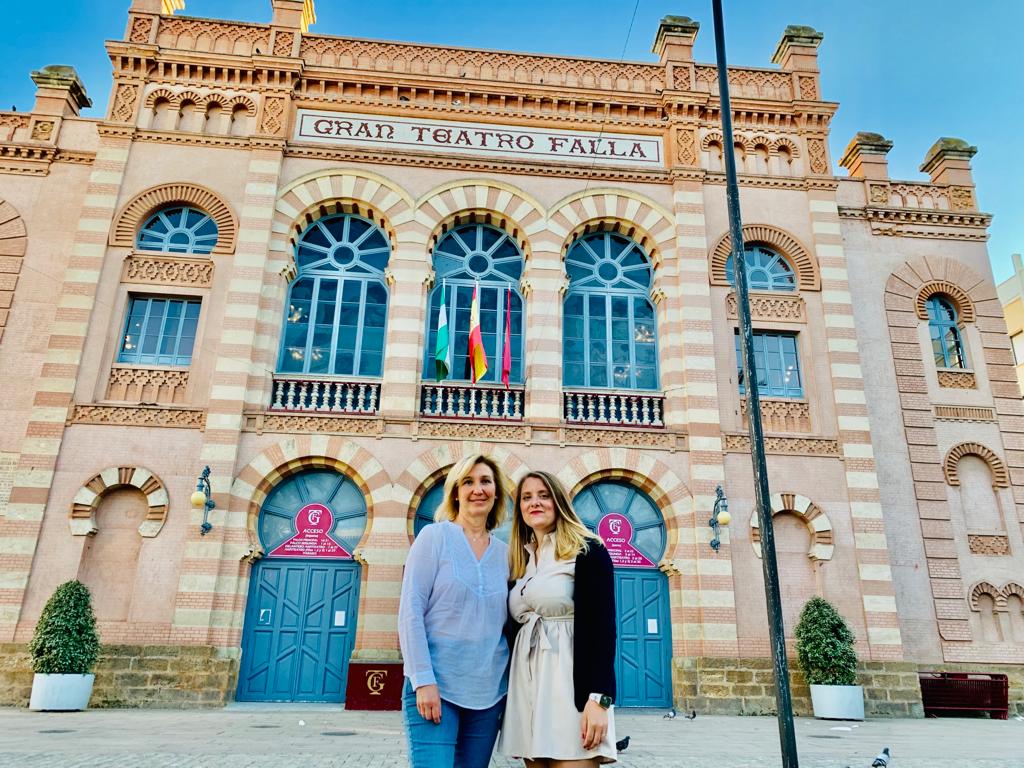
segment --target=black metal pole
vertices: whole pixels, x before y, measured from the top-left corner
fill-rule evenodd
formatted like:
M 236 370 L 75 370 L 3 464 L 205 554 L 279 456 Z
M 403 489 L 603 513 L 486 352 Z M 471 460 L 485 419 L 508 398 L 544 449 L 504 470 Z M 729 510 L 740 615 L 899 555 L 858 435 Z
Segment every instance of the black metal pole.
M 740 332 L 742 367 L 747 399 L 747 407 L 757 511 L 761 536 L 762 562 L 770 639 L 774 668 L 779 733 L 783 768 L 798 768 L 798 764 L 777 566 L 759 396 L 757 385 L 747 273 L 745 268 L 744 247 L 735 160 L 731 110 L 725 50 L 723 17 L 721 0 L 712 0 L 720 98 L 720 109 L 723 137 L 723 152 L 726 169 L 726 188 Z

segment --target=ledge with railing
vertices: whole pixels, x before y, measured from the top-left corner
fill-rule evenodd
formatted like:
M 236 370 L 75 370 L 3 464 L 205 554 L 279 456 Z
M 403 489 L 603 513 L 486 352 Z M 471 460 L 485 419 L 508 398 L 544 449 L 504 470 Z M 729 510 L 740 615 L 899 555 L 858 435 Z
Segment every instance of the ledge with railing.
M 659 393 L 590 390 L 563 391 L 563 417 L 567 423 L 633 427 L 664 428 L 664 397 Z
M 420 401 L 420 412 L 422 416 L 432 418 L 473 419 L 507 421 L 522 421 L 524 414 L 524 388 L 520 386 L 510 387 L 463 383 L 449 383 L 434 382 L 421 384 Z
M 297 376 L 274 374 L 270 411 L 287 412 L 311 412 L 327 414 L 356 414 L 371 415 L 377 413 L 380 399 L 380 382 L 371 380 L 341 379 L 330 377 L 319 378 L 306 375 Z

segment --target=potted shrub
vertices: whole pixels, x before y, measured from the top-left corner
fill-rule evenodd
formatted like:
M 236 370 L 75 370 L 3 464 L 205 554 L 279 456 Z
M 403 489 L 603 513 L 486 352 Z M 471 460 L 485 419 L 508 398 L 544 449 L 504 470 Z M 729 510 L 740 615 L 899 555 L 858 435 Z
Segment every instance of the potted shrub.
M 33 710 L 68 711 L 86 709 L 96 676 L 92 674 L 100 649 L 90 594 L 86 586 L 75 579 L 59 586 L 44 607 L 29 648 L 35 673 L 29 707 Z
M 864 720 L 863 687 L 856 684 L 857 659 L 854 647 L 854 636 L 843 618 L 830 603 L 818 596 L 809 600 L 802 610 L 796 630 L 798 661 L 810 686 L 814 717 L 825 719 Z

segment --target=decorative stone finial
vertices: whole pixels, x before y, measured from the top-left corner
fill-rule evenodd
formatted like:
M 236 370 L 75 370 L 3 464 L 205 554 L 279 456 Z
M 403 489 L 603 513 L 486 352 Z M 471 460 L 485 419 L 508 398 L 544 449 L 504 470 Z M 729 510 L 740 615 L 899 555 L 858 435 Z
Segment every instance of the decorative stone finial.
M 851 177 L 884 180 L 888 180 L 887 160 L 886 156 L 893 146 L 893 142 L 888 140 L 880 134 L 871 132 L 858 132 L 847 146 L 839 162 L 840 166 L 847 169 Z
M 664 16 L 660 22 L 656 38 L 652 47 L 652 52 L 661 57 L 663 61 L 667 59 L 676 60 L 685 60 L 692 59 L 692 48 L 699 29 L 699 23 L 686 16 Z
M 796 25 L 788 25 L 784 32 L 771 59 L 772 63 L 780 65 L 785 69 L 790 69 L 790 63 L 796 48 L 804 56 L 816 57 L 816 50 L 823 39 L 823 34 L 810 26 Z
M 67 102 L 67 108 L 60 113 L 70 112 L 77 115 L 81 109 L 91 107 L 92 103 L 88 97 L 83 83 L 74 67 L 67 65 L 50 65 L 31 73 L 31 77 L 37 88 L 37 105 L 46 92 L 60 91 L 65 92 L 58 96 L 54 94 L 59 100 Z
M 933 144 L 926 154 L 925 160 L 918 170 L 929 174 L 933 183 L 942 183 L 958 185 L 968 185 L 973 184 L 971 171 L 970 160 L 977 152 L 977 147 L 969 145 L 966 141 L 958 138 L 943 137 Z

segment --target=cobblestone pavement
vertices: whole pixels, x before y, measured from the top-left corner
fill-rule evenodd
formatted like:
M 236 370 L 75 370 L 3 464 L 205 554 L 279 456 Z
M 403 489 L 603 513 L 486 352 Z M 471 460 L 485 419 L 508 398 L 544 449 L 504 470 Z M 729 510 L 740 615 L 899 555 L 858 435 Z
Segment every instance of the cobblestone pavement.
M 79 713 L 34 713 L 19 709 L 0 709 L 0 767 L 5 768 L 244 768 L 255 765 L 282 768 L 400 768 L 408 766 L 399 713 L 348 712 L 324 707 L 237 705 L 224 710 L 96 710 Z M 802 768 L 867 768 L 883 745 L 892 748 L 892 768 L 1022 768 L 1024 764 L 1024 720 L 1003 721 L 982 719 L 880 720 L 857 724 L 798 719 L 796 726 Z M 617 711 L 617 735 L 632 737 L 628 750 L 619 756 L 622 768 L 668 768 L 700 766 L 719 768 L 777 768 L 780 764 L 776 719 L 768 717 L 698 717 L 694 720 L 665 720 L 659 711 Z M 522 765 L 517 761 L 495 758 L 492 768 Z

